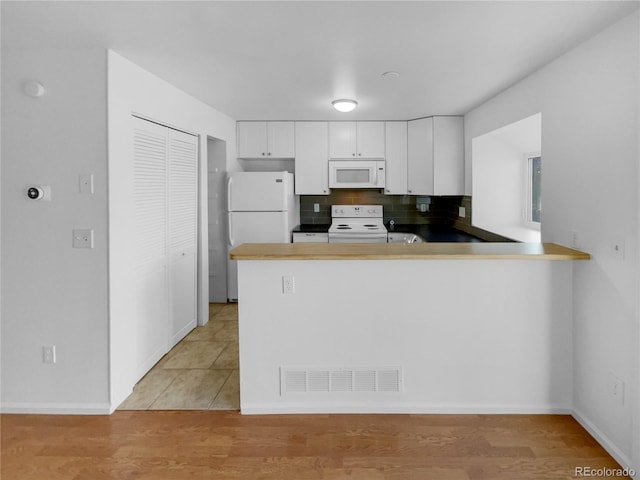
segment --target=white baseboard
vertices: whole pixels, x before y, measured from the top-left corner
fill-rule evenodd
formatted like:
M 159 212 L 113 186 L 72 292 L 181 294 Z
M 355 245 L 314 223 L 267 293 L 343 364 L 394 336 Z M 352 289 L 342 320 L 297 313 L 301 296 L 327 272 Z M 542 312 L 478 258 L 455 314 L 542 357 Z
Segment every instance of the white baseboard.
M 572 413 L 571 407 L 561 406 L 523 406 L 501 405 L 433 405 L 422 404 L 390 403 L 375 405 L 363 403 L 358 404 L 352 403 L 298 403 L 263 404 L 255 403 L 241 403 L 241 414 L 246 415 L 281 414 L 557 414 L 568 415 Z
M 77 415 L 108 415 L 112 413 L 111 405 L 108 403 L 31 403 L 5 402 L 0 405 L 0 412 L 3 414 L 32 414 Z
M 640 465 L 634 467 L 631 460 L 598 428 L 581 412 L 579 410 L 573 409 L 571 414 L 576 421 L 608 452 L 624 469 L 633 469 L 639 474 Z
M 197 322 L 195 318 L 193 321 L 189 323 L 173 336 L 171 340 L 171 345 L 169 346 L 169 350 L 175 346 L 179 342 L 192 330 L 197 327 Z

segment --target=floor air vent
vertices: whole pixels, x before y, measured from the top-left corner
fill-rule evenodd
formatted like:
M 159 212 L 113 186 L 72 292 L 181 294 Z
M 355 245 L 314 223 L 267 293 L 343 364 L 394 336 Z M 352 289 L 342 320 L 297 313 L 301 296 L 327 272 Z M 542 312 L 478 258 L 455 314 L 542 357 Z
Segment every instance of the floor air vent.
M 402 392 L 402 367 L 386 367 L 368 368 L 364 367 L 354 368 L 336 368 L 330 369 L 281 367 L 281 395 L 292 393 L 341 392 L 353 393 L 366 392 L 370 393 L 385 392 Z

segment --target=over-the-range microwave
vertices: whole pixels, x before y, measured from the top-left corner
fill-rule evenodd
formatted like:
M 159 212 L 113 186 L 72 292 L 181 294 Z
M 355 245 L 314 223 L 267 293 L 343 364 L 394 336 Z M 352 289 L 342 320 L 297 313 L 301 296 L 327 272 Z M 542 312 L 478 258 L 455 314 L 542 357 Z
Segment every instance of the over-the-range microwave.
M 329 160 L 329 188 L 385 188 L 385 160 Z

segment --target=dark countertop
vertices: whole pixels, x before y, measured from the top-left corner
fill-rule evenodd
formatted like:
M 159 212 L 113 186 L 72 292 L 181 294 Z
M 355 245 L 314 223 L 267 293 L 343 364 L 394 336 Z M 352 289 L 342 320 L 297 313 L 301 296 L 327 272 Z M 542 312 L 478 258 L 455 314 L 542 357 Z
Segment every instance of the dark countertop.
M 386 224 L 388 232 L 413 233 L 421 237 L 426 242 L 485 242 L 480 238 L 475 236 L 461 231 L 449 226 L 430 224 L 395 224 L 392 229 L 390 225 Z
M 293 229 L 292 233 L 327 233 L 330 226 L 329 224 L 302 224 Z
M 413 233 L 418 235 L 426 242 L 469 242 L 473 243 L 487 241 L 478 237 L 454 228 L 450 226 L 431 224 L 394 224 L 393 230 L 387 222 L 385 225 L 389 232 L 408 233 Z M 293 233 L 327 233 L 330 226 L 329 224 L 302 224 L 293 229 Z

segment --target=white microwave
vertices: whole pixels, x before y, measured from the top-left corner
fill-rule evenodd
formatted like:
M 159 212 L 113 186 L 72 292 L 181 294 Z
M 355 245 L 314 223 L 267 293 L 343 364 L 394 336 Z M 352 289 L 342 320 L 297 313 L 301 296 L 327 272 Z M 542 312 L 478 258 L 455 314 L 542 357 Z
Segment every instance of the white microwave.
M 385 160 L 329 160 L 329 188 L 385 188 Z

